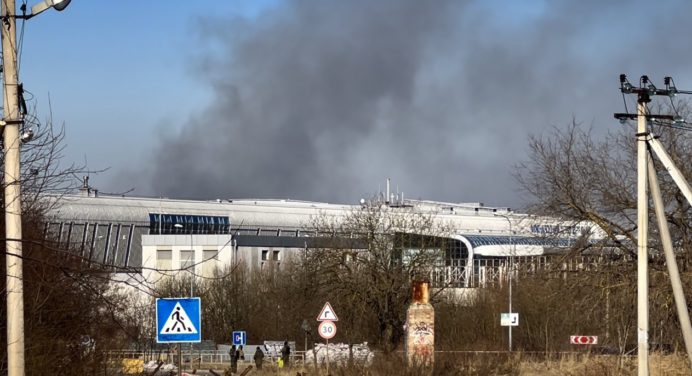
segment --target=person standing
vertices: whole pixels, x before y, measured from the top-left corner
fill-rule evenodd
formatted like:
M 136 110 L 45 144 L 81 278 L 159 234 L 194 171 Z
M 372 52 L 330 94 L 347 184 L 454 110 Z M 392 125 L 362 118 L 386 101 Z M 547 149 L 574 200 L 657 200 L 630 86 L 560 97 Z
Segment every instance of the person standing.
M 287 368 L 289 367 L 289 361 L 291 350 L 291 349 L 287 341 L 285 341 L 283 347 L 281 351 L 281 355 L 283 362 L 284 367 Z
M 233 344 L 229 352 L 230 358 L 231 372 L 233 373 L 237 373 L 237 353 L 236 346 L 234 345 Z
M 243 361 L 245 360 L 244 356 L 243 345 L 240 345 L 236 353 L 236 361 Z
M 256 367 L 257 370 L 261 370 L 262 368 L 263 361 L 264 357 L 264 353 L 263 352 L 259 346 L 257 346 L 253 357 Z

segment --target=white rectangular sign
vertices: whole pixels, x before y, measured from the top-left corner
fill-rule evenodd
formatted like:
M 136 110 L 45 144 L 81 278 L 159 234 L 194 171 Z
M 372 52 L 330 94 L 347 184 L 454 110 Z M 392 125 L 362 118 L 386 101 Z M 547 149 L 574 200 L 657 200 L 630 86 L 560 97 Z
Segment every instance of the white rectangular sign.
M 518 326 L 519 324 L 519 314 L 517 313 L 501 313 L 501 326 Z

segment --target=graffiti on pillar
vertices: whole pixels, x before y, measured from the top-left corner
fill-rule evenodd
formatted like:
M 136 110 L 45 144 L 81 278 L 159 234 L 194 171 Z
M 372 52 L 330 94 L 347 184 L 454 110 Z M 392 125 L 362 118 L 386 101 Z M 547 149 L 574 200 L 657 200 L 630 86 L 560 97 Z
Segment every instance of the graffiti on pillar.
M 413 323 L 412 328 L 413 341 L 412 342 L 412 352 L 414 357 L 419 357 L 422 359 L 426 359 L 432 355 L 434 347 L 434 323 L 421 321 L 419 322 Z

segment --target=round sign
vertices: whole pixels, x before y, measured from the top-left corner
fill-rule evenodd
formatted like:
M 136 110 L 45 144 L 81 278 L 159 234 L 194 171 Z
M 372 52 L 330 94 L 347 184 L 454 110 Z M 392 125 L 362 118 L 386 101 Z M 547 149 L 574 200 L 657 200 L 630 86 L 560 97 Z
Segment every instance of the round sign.
M 331 321 L 323 321 L 319 324 L 318 331 L 320 336 L 325 339 L 330 339 L 334 337 L 336 333 L 337 329 L 335 323 Z

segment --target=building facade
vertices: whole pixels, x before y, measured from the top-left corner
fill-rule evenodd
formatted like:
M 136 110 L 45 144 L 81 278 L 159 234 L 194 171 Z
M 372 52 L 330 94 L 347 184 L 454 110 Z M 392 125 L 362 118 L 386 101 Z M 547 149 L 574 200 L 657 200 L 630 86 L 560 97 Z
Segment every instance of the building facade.
M 486 272 L 483 267 L 512 256 L 521 257 L 541 256 L 550 251 L 567 247 L 581 233 L 593 230 L 588 226 L 576 226 L 516 213 L 507 208 L 488 207 L 478 203 L 463 204 L 418 200 L 381 200 L 350 205 L 288 200 L 222 200 L 206 201 L 110 196 L 100 196 L 85 188 L 80 194 L 56 198 L 45 231 L 65 247 L 75 251 L 85 258 L 111 266 L 124 273 L 139 273 L 144 280 L 155 282 L 166 276 L 188 273 L 194 276 L 209 276 L 215 269 L 240 264 L 251 270 L 278 267 L 288 256 L 310 249 L 321 235 L 316 233 L 314 223 L 318 220 L 338 221 L 368 205 L 378 205 L 395 214 L 416 212 L 429 215 L 448 229 L 438 242 L 441 255 L 439 268 L 432 277 L 434 283 L 444 283 L 467 288 Z

